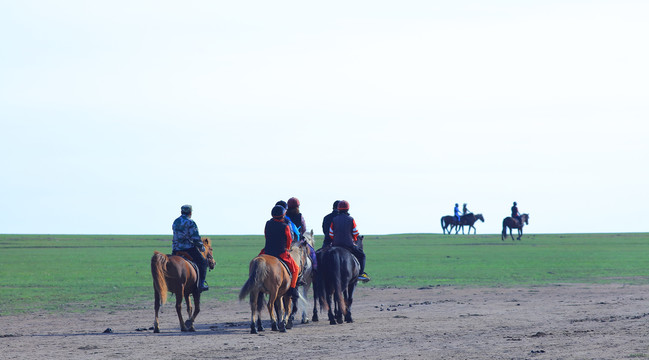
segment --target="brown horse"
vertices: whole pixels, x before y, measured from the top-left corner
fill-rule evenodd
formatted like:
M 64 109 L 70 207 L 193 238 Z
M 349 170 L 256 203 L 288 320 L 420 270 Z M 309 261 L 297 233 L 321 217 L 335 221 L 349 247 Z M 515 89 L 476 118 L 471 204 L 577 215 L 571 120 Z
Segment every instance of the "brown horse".
M 516 240 L 520 240 L 523 234 L 523 226 L 529 224 L 529 214 L 522 214 L 521 217 L 522 221 L 518 221 L 518 220 L 512 217 L 506 217 L 503 221 L 503 227 L 501 239 L 503 242 L 507 234 L 507 228 L 509 228 L 512 241 L 514 241 L 512 230 L 515 227 L 518 231 L 518 236 Z
M 474 225 L 478 220 L 484 222 L 484 218 L 482 214 L 477 214 L 469 213 L 469 214 L 461 216 L 461 218 L 459 226 L 462 230 L 463 235 L 464 233 L 464 227 L 465 225 L 469 226 L 468 233 L 469 235 L 472 227 L 475 235 L 477 233 L 476 229 Z M 459 232 L 459 228 L 456 232 L 456 233 Z
M 264 294 L 269 294 L 269 299 L 267 306 L 271 320 L 271 326 L 273 331 L 286 332 L 286 326 L 291 307 L 291 298 L 287 293 L 290 287 L 291 281 L 291 274 L 288 268 L 283 264 L 279 258 L 266 254 L 262 254 L 251 260 L 249 267 L 249 278 L 240 290 L 239 299 L 243 300 L 249 293 L 251 313 L 250 333 L 255 334 L 264 330 L 259 316 L 264 304 Z
M 168 292 L 174 292 L 176 299 L 176 310 L 180 324 L 181 331 L 195 331 L 193 324 L 196 317 L 200 311 L 200 292 L 198 289 L 198 272 L 187 259 L 192 259 L 187 253 L 181 252 L 177 255 L 166 255 L 155 250 L 151 260 L 151 269 L 154 287 L 155 309 L 154 332 L 159 334 L 159 310 L 161 305 L 165 304 Z M 202 254 L 207 258 L 208 264 L 210 270 L 214 269 L 215 263 L 212 253 L 211 241 L 207 238 L 203 238 L 203 243 L 206 249 Z M 185 300 L 189 318 L 185 323 L 181 313 L 183 297 Z M 189 297 L 191 294 L 194 299 L 195 309 L 192 314 L 192 305 Z

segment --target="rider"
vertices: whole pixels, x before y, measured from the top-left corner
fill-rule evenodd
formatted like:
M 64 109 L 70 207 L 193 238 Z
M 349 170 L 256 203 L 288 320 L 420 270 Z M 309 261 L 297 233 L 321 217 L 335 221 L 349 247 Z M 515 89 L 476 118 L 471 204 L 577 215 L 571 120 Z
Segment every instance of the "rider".
M 517 206 L 517 202 L 513 202 L 513 206 L 511 208 L 511 217 L 514 218 L 520 223 L 522 222 L 522 218 L 519 211 Z
M 284 218 L 284 222 L 288 224 L 291 230 L 293 239 L 296 242 L 300 240 L 300 233 L 298 228 L 292 221 L 290 217 L 286 216 Z M 279 205 L 287 209 L 288 207 L 286 202 L 282 200 L 281 200 L 275 203 L 275 205 Z
M 336 200 L 333 204 L 333 209 L 331 213 L 326 215 L 323 219 L 322 227 L 324 236 L 323 244 L 321 248 L 325 248 L 331 246 L 332 239 L 329 235 L 329 229 L 333 220 L 333 218 L 339 214 L 337 207 L 340 201 Z
M 329 230 L 329 235 L 332 239 L 332 246 L 339 246 L 350 250 L 354 256 L 358 259 L 361 268 L 358 279 L 365 282 L 369 281 L 370 277 L 364 272 L 366 256 L 363 251 L 357 244 L 359 233 L 354 219 L 349 214 L 350 204 L 345 200 L 341 200 L 337 206 L 339 212 L 338 216 L 334 217 Z
M 271 211 L 272 219 L 267 221 L 264 229 L 265 241 L 265 246 L 260 253 L 277 257 L 287 264 L 291 273 L 291 283 L 290 288 L 287 294 L 291 296 L 295 303 L 299 296 L 296 288 L 299 272 L 299 267 L 289 253 L 292 241 L 291 231 L 288 225 L 285 221 L 285 217 L 286 209 L 280 205 L 275 205 Z
M 459 211 L 459 207 L 458 203 L 456 203 L 454 209 L 454 214 L 456 218 L 458 224 L 462 223 L 461 222 L 461 216 L 462 214 L 460 210 Z
M 188 253 L 199 268 L 199 292 L 210 290 L 205 280 L 206 276 L 208 263 L 201 253 L 205 251 L 205 249 L 196 224 L 191 218 L 192 214 L 192 205 L 183 205 L 181 208 L 181 216 L 174 220 L 172 227 L 173 233 L 173 249 L 172 254 L 175 255 L 181 251 Z
M 300 212 L 299 209 L 300 204 L 299 200 L 295 197 L 291 197 L 287 203 L 287 207 L 286 217 L 290 218 L 291 221 L 298 227 L 299 231 L 300 238 L 302 238 L 306 230 L 306 224 L 304 218 Z
M 463 206 L 462 215 L 467 215 L 472 213 L 468 210 L 467 205 L 467 203 L 464 203 Z

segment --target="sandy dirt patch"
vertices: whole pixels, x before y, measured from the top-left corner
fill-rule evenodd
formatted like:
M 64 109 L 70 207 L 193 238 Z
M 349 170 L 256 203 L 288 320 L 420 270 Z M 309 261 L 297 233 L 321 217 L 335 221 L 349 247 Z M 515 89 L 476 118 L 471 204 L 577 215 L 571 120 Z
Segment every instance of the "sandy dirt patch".
M 484 288 L 437 287 L 421 289 L 378 289 L 360 285 L 352 308 L 355 323 L 330 326 L 325 314 L 321 314 L 319 322 L 297 325 L 286 333 L 266 331 L 257 335 L 249 334 L 249 308 L 246 302 L 220 302 L 212 300 L 204 304 L 197 320 L 196 333 L 180 333 L 174 308 L 168 302 L 161 317 L 161 334 L 146 330 L 153 324 L 153 309 L 104 313 L 100 312 L 66 315 L 33 314 L 0 317 L 0 359 L 159 359 L 182 358 L 249 359 L 300 359 L 304 358 L 393 359 L 626 359 L 649 358 L 649 286 L 612 284 L 603 285 L 581 284 L 568 284 L 542 287 Z M 264 325 L 268 325 L 268 315 L 264 312 Z M 109 327 L 114 333 L 102 333 Z

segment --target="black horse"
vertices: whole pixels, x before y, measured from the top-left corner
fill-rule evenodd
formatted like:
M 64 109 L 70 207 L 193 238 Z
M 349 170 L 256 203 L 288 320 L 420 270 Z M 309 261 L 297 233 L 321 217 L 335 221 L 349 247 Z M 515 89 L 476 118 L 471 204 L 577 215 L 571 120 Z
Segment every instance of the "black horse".
M 469 235 L 472 227 L 475 235 L 477 233 L 474 224 L 479 220 L 483 222 L 484 222 L 484 218 L 482 214 L 477 214 L 469 213 L 469 214 L 461 216 L 461 218 L 459 226 L 456 232 L 456 233 L 460 231 L 459 230 L 460 226 L 464 235 L 464 225 L 469 226 L 468 233 Z
M 446 215 L 448 216 L 443 216 L 441 219 L 441 226 L 443 230 L 443 234 L 447 234 L 445 233 L 451 234 L 451 231 L 456 227 L 457 227 L 456 234 L 459 230 L 459 223 L 456 217 L 451 215 Z
M 515 228 L 518 230 L 518 235 L 517 240 L 521 241 L 520 240 L 523 234 L 523 226 L 529 224 L 529 214 L 521 214 L 521 221 L 512 217 L 506 217 L 503 221 L 503 226 L 501 239 L 503 242 L 507 234 L 507 228 L 509 227 L 511 239 L 514 240 L 512 232 L 512 229 Z
M 344 321 L 349 323 L 353 322 L 351 311 L 353 299 L 353 294 L 358 281 L 358 277 L 360 273 L 360 264 L 354 255 L 348 250 L 342 247 L 333 246 L 321 252 L 321 258 L 319 258 L 318 271 L 316 277 L 317 284 L 314 287 L 314 298 L 317 291 L 321 309 L 328 311 L 328 317 L 331 325 L 342 324 L 344 316 Z M 362 241 L 363 237 L 360 235 L 357 243 L 362 250 Z

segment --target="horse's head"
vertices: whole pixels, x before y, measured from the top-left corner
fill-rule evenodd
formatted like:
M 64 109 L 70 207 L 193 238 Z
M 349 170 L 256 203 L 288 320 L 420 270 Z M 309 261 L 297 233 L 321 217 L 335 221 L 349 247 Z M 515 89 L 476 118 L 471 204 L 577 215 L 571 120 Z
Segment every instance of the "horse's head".
M 523 214 L 522 213 L 521 218 L 526 225 L 529 225 L 529 214 Z
M 201 254 L 207 259 L 209 268 L 210 270 L 214 269 L 215 265 L 215 261 L 213 257 L 213 250 L 211 244 L 211 240 L 208 238 L 204 238 L 202 239 L 205 249 L 205 251 Z
M 312 247 L 314 247 L 314 232 L 312 228 L 309 232 L 305 232 L 303 236 L 305 242 L 306 241 Z
M 482 214 L 476 214 L 476 216 L 475 214 L 476 218 L 482 222 L 484 222 L 484 218 Z

